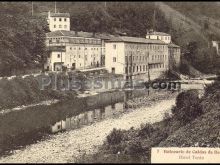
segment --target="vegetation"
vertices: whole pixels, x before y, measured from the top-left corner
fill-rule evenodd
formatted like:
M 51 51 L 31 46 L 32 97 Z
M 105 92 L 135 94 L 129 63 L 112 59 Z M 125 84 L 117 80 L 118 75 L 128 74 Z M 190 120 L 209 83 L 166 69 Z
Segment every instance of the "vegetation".
M 23 78 L 19 76 L 13 79 L 9 80 L 5 78 L 3 78 L 0 82 L 0 111 L 3 109 L 9 108 L 13 108 L 17 106 L 19 106 L 37 103 L 43 101 L 55 99 L 59 100 L 68 99 L 74 99 L 76 95 L 75 89 L 70 85 L 74 85 L 74 80 L 80 81 L 83 85 L 79 88 L 82 92 L 84 89 L 83 83 L 86 79 L 84 75 L 80 72 L 76 74 L 71 73 L 68 75 L 63 74 L 65 73 L 54 74 L 50 74 L 48 75 L 42 74 L 36 77 L 32 76 L 30 76 Z
M 98 33 L 98 32 L 132 36 L 145 37 L 147 31 L 151 29 L 164 32 L 171 33 L 173 41 L 181 47 L 184 58 L 193 66 L 197 69 L 205 73 L 215 73 L 219 68 L 220 61 L 216 54 L 215 50 L 210 48 L 210 41 L 214 39 L 219 41 L 220 37 L 220 31 L 216 30 L 215 25 L 220 24 L 217 20 L 219 12 L 217 12 L 218 4 L 212 3 L 167 2 L 167 4 L 184 15 L 186 14 L 185 21 L 181 20 L 175 22 L 173 26 L 172 20 L 176 19 L 175 13 L 172 18 L 166 15 L 156 3 L 152 2 L 138 2 L 134 3 L 126 2 L 73 2 L 57 2 L 57 12 L 69 12 L 71 16 L 71 30 L 78 31 L 84 31 Z M 34 15 L 31 14 L 31 2 L 24 2 L 20 3 L 12 2 L 1 2 L 0 5 L 1 16 L 0 21 L 2 25 L 0 29 L 0 34 L 1 38 L 0 43 L 0 76 L 5 76 L 15 74 L 22 71 L 25 72 L 31 69 L 38 68 L 42 68 L 42 63 L 45 61 L 46 51 L 44 42 L 45 38 L 45 32 L 48 32 L 46 17 L 49 10 L 54 12 L 54 2 L 34 2 Z M 199 20 L 198 18 L 204 16 L 211 19 Z M 196 25 L 191 24 L 188 19 L 193 19 Z
M 196 90 L 192 90 L 180 93 L 176 100 L 176 106 L 172 110 L 172 115 L 165 114 L 164 120 L 158 123 L 142 125 L 140 129 L 120 130 L 115 129 L 111 132 L 103 146 L 100 147 L 97 154 L 84 156 L 84 160 L 77 160 L 80 162 L 92 162 L 101 163 L 105 162 L 114 163 L 120 162 L 121 163 L 150 163 L 150 152 L 152 147 L 191 147 L 195 146 L 200 147 L 219 147 L 220 145 L 219 133 L 220 125 L 219 119 L 220 114 L 219 107 L 220 89 L 219 82 L 215 82 L 214 84 L 210 85 L 206 88 L 204 96 L 201 98 L 198 97 L 198 93 Z M 119 141 L 115 138 L 119 137 Z
M 19 70 L 24 72 L 29 69 L 36 68 L 42 68 L 42 63 L 45 59 L 46 54 L 45 37 L 46 37 L 45 32 L 48 32 L 47 26 L 46 19 L 39 17 L 32 17 L 30 12 L 30 8 L 29 4 L 25 2 L 21 3 L 11 2 L 0 2 L 0 10 L 1 16 L 0 21 L 1 25 L 0 32 L 0 76 L 6 76 L 14 74 Z

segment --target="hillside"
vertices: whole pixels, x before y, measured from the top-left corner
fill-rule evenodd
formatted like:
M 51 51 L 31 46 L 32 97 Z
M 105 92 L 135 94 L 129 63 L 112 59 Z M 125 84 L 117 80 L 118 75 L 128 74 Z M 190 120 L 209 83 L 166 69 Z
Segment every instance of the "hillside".
M 24 73 L 26 71 L 37 67 L 41 67 L 41 64 L 44 60 L 46 46 L 44 44 L 47 30 L 47 26 L 46 19 L 35 16 L 32 18 L 28 2 L 18 2 L 20 3 L 12 2 L 0 2 L 0 11 L 1 15 L 0 20 L 1 27 L 0 28 L 0 76 L 6 76 L 15 74 L 19 71 Z
M 80 162 L 86 162 L 101 163 L 105 162 L 114 163 L 150 163 L 150 155 L 152 147 L 219 147 L 220 145 L 219 133 L 220 125 L 220 114 L 219 107 L 220 89 L 219 82 L 217 82 L 207 87 L 205 94 L 202 98 L 199 98 L 197 92 L 193 90 L 185 92 L 179 94 L 176 100 L 176 105 L 172 109 L 172 115 L 166 114 L 163 121 L 152 124 L 143 124 L 140 129 L 136 129 L 132 128 L 128 130 L 113 129 L 111 133 L 107 137 L 103 145 L 99 147 L 99 151 L 92 155 L 85 155 L 77 161 Z
M 56 2 L 57 12 L 69 12 L 71 16 L 71 30 L 78 31 L 96 32 L 115 34 L 126 34 L 130 36 L 145 37 L 147 31 L 153 28 L 157 31 L 170 33 L 174 42 L 181 46 L 181 50 L 184 58 L 190 62 L 196 69 L 206 73 L 216 72 L 219 68 L 220 59 L 216 54 L 215 50 L 210 47 L 210 41 L 213 39 L 218 40 L 220 37 L 220 32 L 219 28 L 220 24 L 218 17 L 219 13 L 216 9 L 220 5 L 213 2 L 198 3 L 180 2 L 137 2 L 135 3 L 127 2 Z M 0 36 L 9 36 L 0 41 L 0 60 L 0 74 L 7 75 L 15 74 L 19 70 L 24 71 L 33 68 L 40 67 L 46 53 L 43 43 L 45 39 L 45 34 L 48 30 L 46 27 L 46 16 L 48 11 L 54 12 L 55 2 L 33 2 L 33 17 L 31 14 L 31 2 L 19 2 L 19 4 L 15 2 L 1 2 L 0 7 L 2 15 L 0 19 L 2 26 L 0 30 Z M 155 20 L 153 19 L 155 11 Z
M 156 6 L 161 10 L 165 17 L 168 22 L 169 22 L 170 32 L 173 38 L 173 41 L 180 45 L 182 49 L 183 57 L 185 59 L 193 66 L 200 71 L 207 73 L 214 73 L 218 72 L 219 68 L 220 58 L 216 53 L 215 49 L 211 47 L 211 40 L 220 40 L 220 32 L 218 28 L 218 24 L 219 20 L 216 16 L 220 13 L 214 9 L 220 5 L 214 2 L 207 2 L 203 3 L 201 2 L 197 3 L 185 2 L 165 2 L 167 3 L 160 2 L 156 2 Z

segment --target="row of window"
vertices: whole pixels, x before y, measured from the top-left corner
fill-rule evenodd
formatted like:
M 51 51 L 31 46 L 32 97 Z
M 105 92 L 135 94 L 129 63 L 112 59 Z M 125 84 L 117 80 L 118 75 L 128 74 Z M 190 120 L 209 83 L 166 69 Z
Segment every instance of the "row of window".
M 156 36 L 159 41 L 159 39 L 164 40 L 170 40 L 170 37 L 168 36 Z M 150 37 L 152 36 L 150 35 L 146 37 L 150 39 L 155 39 L 155 36 Z
M 125 73 L 143 72 L 147 71 L 148 65 L 137 65 L 139 66 L 135 66 L 131 67 L 133 66 L 125 67 Z M 162 68 L 164 68 L 164 64 L 162 63 L 160 64 L 153 64 L 149 65 L 149 69 Z
M 138 44 L 140 45 L 134 44 L 126 44 L 125 47 L 127 49 L 136 49 L 149 50 L 147 49 L 154 50 L 163 50 L 167 48 L 168 47 L 164 45 L 160 45 L 148 44 Z M 113 45 L 113 49 L 116 49 L 116 45 Z
M 127 57 L 129 56 L 125 56 L 125 60 L 126 62 L 137 61 L 137 60 L 142 61 L 148 61 L 149 55 L 147 56 L 132 56 L 134 57 L 131 56 Z M 152 60 L 162 60 L 166 59 L 167 56 L 165 55 L 152 55 Z M 115 56 L 114 58 L 113 56 L 113 62 L 117 62 L 115 61 L 114 60 Z
M 67 18 L 63 18 L 63 21 L 66 22 L 67 20 Z M 62 18 L 57 19 L 61 22 L 62 20 Z M 54 21 L 58 20 L 56 19 L 58 18 L 54 18 Z
M 165 55 L 152 55 L 152 60 L 155 60 L 153 59 L 158 60 L 160 60 L 158 59 L 162 60 L 166 59 L 167 56 Z
M 77 48 L 75 46 L 74 48 L 70 47 L 70 50 L 77 50 Z M 89 48 L 92 50 L 97 50 L 98 52 L 99 48 Z M 82 48 L 78 47 L 78 50 L 83 50 Z M 89 49 L 85 47 L 84 50 L 87 50 Z
M 100 56 L 98 54 L 93 54 L 92 56 L 91 54 L 91 59 L 93 56 Z M 61 58 L 61 54 L 57 54 L 57 58 Z M 84 56 L 78 55 L 78 58 L 80 58 Z M 73 55 L 73 58 L 76 58 L 76 55 Z M 87 55 L 85 55 L 85 59 L 87 59 Z M 95 58 L 96 57 L 94 57 L 94 58 Z
M 62 25 L 57 26 L 60 28 L 62 28 Z M 67 25 L 64 25 L 65 30 L 67 27 Z M 57 28 L 56 24 L 55 26 L 54 24 L 54 28 Z
M 162 68 L 164 68 L 164 64 L 151 64 L 150 66 L 149 64 L 149 69 Z
M 88 43 L 93 44 L 101 44 L 101 40 L 93 39 L 78 38 L 66 38 L 60 37 L 62 38 L 54 37 L 56 38 L 51 38 L 49 39 L 49 43 L 55 42 L 53 41 L 56 40 L 54 41 L 58 43 L 61 42 L 59 41 L 74 43 L 81 43 L 90 44 Z

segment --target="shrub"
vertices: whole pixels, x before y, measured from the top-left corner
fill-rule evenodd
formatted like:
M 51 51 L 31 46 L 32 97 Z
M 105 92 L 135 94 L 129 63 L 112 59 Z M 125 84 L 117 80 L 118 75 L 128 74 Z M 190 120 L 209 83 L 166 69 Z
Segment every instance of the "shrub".
M 107 136 L 107 143 L 110 145 L 115 145 L 119 144 L 122 140 L 123 138 L 123 134 L 122 130 L 118 129 L 120 130 L 118 130 L 114 128 L 111 133 Z
M 175 118 L 181 121 L 182 124 L 186 124 L 186 123 L 191 121 L 195 119 L 195 118 L 199 116 L 203 113 L 202 108 L 202 107 L 200 104 L 200 100 L 198 96 L 198 94 L 195 90 L 191 90 L 189 91 L 183 92 L 179 94 L 176 100 L 176 107 L 172 109 L 172 113 L 173 113 Z
M 126 146 L 128 147 L 126 147 L 124 152 L 126 153 L 124 154 L 133 155 L 139 155 L 143 153 L 145 151 L 144 148 L 143 148 L 141 143 L 140 140 L 133 140 Z
M 146 124 L 146 125 L 142 127 L 138 134 L 139 136 L 146 137 L 151 137 L 149 136 L 153 133 L 154 129 L 152 125 L 147 123 Z

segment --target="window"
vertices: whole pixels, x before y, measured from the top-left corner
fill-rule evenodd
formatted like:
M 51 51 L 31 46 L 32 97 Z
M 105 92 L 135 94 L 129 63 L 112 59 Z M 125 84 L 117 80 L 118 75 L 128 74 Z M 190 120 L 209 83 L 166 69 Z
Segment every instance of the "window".
M 59 21 L 62 21 L 62 18 L 59 18 Z
M 62 25 L 59 25 L 59 28 L 62 28 Z
M 56 21 L 56 18 L 54 18 L 54 21 Z
M 70 47 L 70 50 L 72 50 L 72 47 Z
M 113 57 L 113 62 L 116 62 L 116 57 Z
M 64 25 L 65 30 L 67 27 L 67 25 Z
M 137 67 L 137 73 L 138 71 L 138 65 Z
M 54 25 L 54 28 L 56 28 L 56 25 Z
M 128 58 L 129 57 L 125 56 L 125 61 L 128 62 Z
M 64 18 L 65 23 L 66 22 L 66 18 Z
M 60 54 L 57 54 L 57 58 L 60 58 Z
M 114 44 L 113 47 L 113 49 L 116 49 L 116 44 Z

